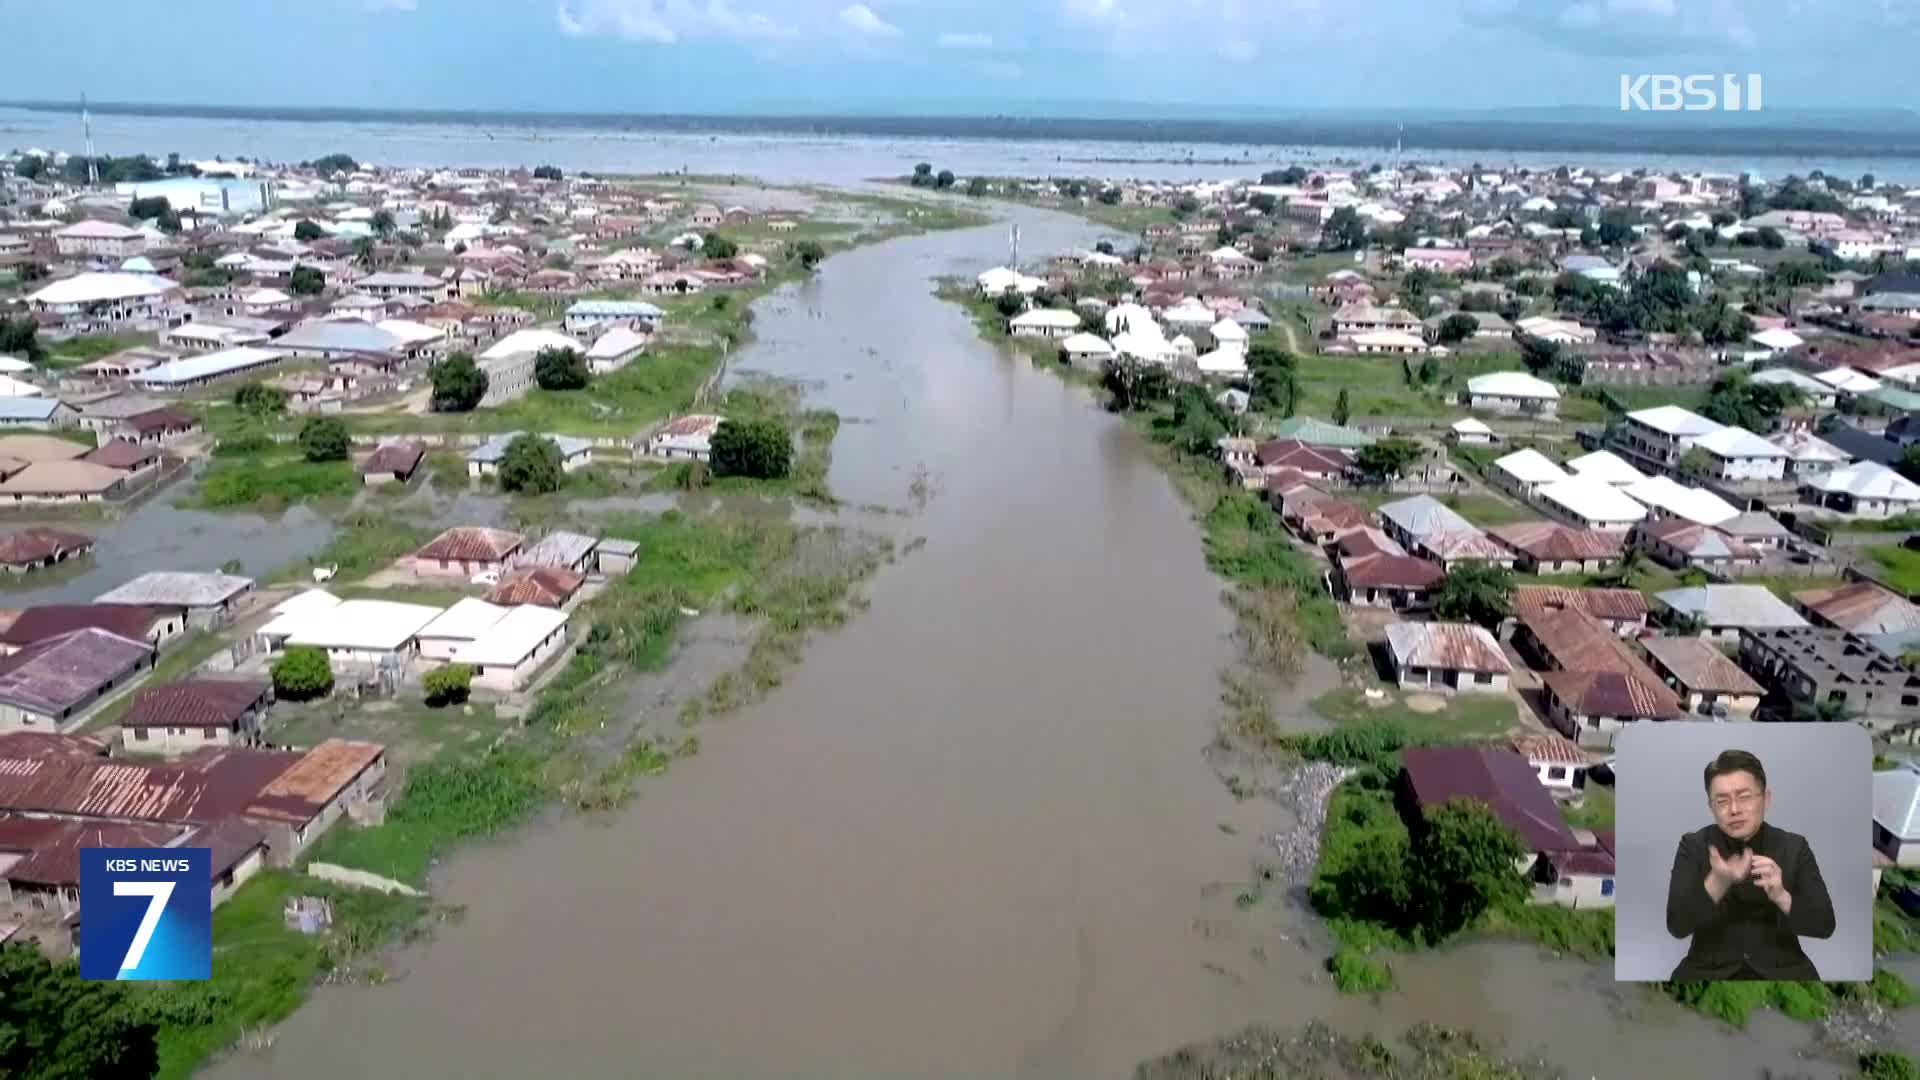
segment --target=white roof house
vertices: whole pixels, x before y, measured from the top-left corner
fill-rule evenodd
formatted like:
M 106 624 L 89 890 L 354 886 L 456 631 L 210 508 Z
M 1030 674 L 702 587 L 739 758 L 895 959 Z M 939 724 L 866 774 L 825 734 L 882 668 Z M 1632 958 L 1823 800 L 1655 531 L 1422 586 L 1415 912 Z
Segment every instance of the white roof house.
M 1609 451 L 1599 450 L 1571 460 L 1565 465 L 1569 472 L 1580 478 L 1597 480 L 1604 483 L 1623 486 L 1639 483 L 1646 479 L 1645 475 L 1621 458 Z
M 29 397 L 42 395 L 44 391 L 39 386 L 17 379 L 10 375 L 0 374 L 0 397 Z
M 1242 375 L 1248 371 L 1245 352 L 1239 348 L 1221 347 L 1195 357 L 1195 364 L 1202 374 L 1224 376 Z
M 31 304 L 53 306 L 96 303 L 156 296 L 180 287 L 175 281 L 154 275 L 116 272 L 88 272 L 53 282 L 28 295 L 27 299 Z
M 1114 355 L 1114 348 L 1108 341 L 1094 334 L 1082 332 L 1071 335 L 1064 339 L 1060 345 L 1068 354 L 1105 357 Z
M 487 667 L 512 667 L 521 664 L 551 635 L 565 626 L 569 618 L 566 611 L 531 604 L 513 607 L 470 644 L 459 649 L 458 658 L 461 663 Z
M 1796 468 L 1803 473 L 1817 471 L 1822 466 L 1834 466 L 1847 464 L 1851 460 L 1850 456 L 1837 447 L 1807 430 L 1799 429 L 1776 433 L 1767 440 L 1784 451 L 1796 464 Z
M 1109 336 L 1127 332 L 1160 334 L 1158 322 L 1150 310 L 1136 303 L 1128 302 L 1116 305 L 1108 310 L 1103 317 L 1104 327 Z
M 997 267 L 977 275 L 976 280 L 979 288 L 983 294 L 994 295 L 1002 294 L 1011 289 L 1023 295 L 1029 295 L 1046 286 L 1044 279 L 1027 276 L 1009 268 Z
M 263 367 L 286 360 L 286 354 L 276 350 L 251 347 L 238 347 L 194 357 L 175 359 L 140 372 L 131 379 L 135 384 L 156 389 L 183 386 Z
M 1852 368 L 1838 367 L 1814 375 L 1815 379 L 1841 393 L 1860 395 L 1871 393 L 1881 388 L 1882 384 L 1879 380 Z
M 1469 397 L 1498 397 L 1557 401 L 1560 397 L 1560 391 L 1549 382 L 1523 372 L 1514 371 L 1491 373 L 1474 377 L 1467 382 Z
M 338 605 L 342 602 L 339 598 L 324 590 L 316 589 L 308 589 L 294 595 L 273 606 L 270 610 L 274 615 L 305 614 L 326 610 Z
M 1769 329 L 1752 334 L 1751 339 L 1754 343 L 1775 352 L 1799 348 L 1805 344 L 1804 339 L 1791 331 L 1783 329 Z
M 1738 515 L 1740 511 L 1712 493 L 1701 489 L 1686 487 L 1666 476 L 1658 476 L 1620 489 L 1656 513 L 1709 526 L 1715 526 Z
M 1522 485 L 1531 486 L 1554 483 L 1568 479 L 1568 474 L 1558 465 L 1535 449 L 1526 448 L 1508 454 L 1493 462 L 1493 468 L 1511 477 Z
M 261 636 L 288 646 L 307 646 L 326 649 L 371 652 L 390 652 L 404 647 L 423 629 L 442 614 L 442 609 L 425 605 L 366 599 L 352 599 L 327 607 L 316 603 L 310 607 L 278 615 L 259 630 Z
M 1734 628 L 1790 628 L 1808 626 L 1807 622 L 1767 587 L 1758 585 L 1709 585 L 1674 589 L 1657 594 L 1657 598 L 1673 610 L 1699 618 L 1711 629 Z
M 1248 332 L 1231 318 L 1223 318 L 1212 325 L 1210 332 L 1217 344 L 1224 348 L 1230 345 L 1245 346 L 1249 340 Z
M 1920 501 L 1920 487 L 1886 466 L 1872 462 L 1860 462 L 1850 466 L 1839 468 L 1808 482 L 1810 486 L 1824 493 L 1849 495 L 1858 500 L 1882 500 L 1898 502 Z
M 1696 437 L 1716 431 L 1722 426 L 1717 422 L 1672 404 L 1627 413 L 1628 419 L 1673 438 L 1679 439 Z
M 1038 308 L 1023 313 L 1010 320 L 1010 327 L 1015 330 L 1026 329 L 1070 329 L 1077 328 L 1081 321 L 1080 316 L 1074 311 L 1058 308 Z
M 600 336 L 587 351 L 588 360 L 614 360 L 645 348 L 649 341 L 648 335 L 624 326 L 616 326 Z
M 1891 770 L 1877 771 L 1873 774 L 1873 822 L 1900 842 L 1903 848 L 1909 843 L 1920 842 L 1920 765 L 1906 762 Z
M 537 352 L 550 348 L 569 350 L 584 353 L 585 349 L 579 341 L 557 331 L 536 328 L 518 330 L 506 336 L 479 355 L 479 360 L 493 360 Z
M 1735 427 L 1725 427 L 1694 439 L 1692 445 L 1716 457 L 1725 459 L 1742 458 L 1787 458 L 1787 452 L 1743 428 Z
M 1368 349 L 1400 350 L 1426 352 L 1429 347 L 1424 338 L 1418 335 L 1402 331 L 1388 330 L 1377 330 L 1358 333 L 1350 337 L 1354 345 L 1364 351 Z
M 1490 436 L 1494 433 L 1491 428 L 1479 419 L 1472 417 L 1465 417 L 1450 425 L 1450 430 L 1460 436 Z
M 1444 531 L 1479 532 L 1477 528 L 1459 514 L 1430 495 L 1422 494 L 1380 505 L 1377 512 L 1382 519 L 1412 537 L 1418 538 Z
M 1543 485 L 1535 491 L 1535 496 L 1564 518 L 1590 528 L 1613 530 L 1624 530 L 1645 519 L 1648 511 L 1641 504 L 1624 494 L 1619 487 L 1595 478 L 1582 475 Z
M 492 604 L 474 597 L 464 597 L 420 628 L 415 636 L 421 639 L 443 639 L 454 642 L 470 642 L 482 636 L 513 609 L 505 606 Z
M 1830 399 L 1836 392 L 1835 387 L 1799 371 L 1789 368 L 1771 368 L 1753 374 L 1750 380 L 1756 383 L 1789 387 L 1810 398 L 1817 399 Z

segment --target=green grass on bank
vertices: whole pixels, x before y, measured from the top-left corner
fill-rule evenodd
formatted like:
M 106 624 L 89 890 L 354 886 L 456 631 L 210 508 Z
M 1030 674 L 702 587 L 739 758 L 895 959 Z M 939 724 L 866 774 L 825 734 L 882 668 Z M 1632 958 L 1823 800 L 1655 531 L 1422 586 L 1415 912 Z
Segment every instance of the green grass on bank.
M 350 462 L 307 462 L 297 454 L 266 453 L 252 457 L 215 457 L 188 496 L 188 504 L 202 509 L 235 510 L 272 514 L 292 505 L 328 499 L 349 499 L 359 492 L 362 481 Z
M 1340 725 L 1393 724 L 1416 736 L 1421 741 L 1456 742 L 1502 738 L 1516 725 L 1517 715 L 1514 699 L 1508 693 L 1461 693 L 1446 695 L 1439 711 L 1422 712 L 1406 706 L 1403 692 L 1389 688 L 1379 703 L 1369 701 L 1361 691 L 1343 688 L 1325 692 L 1310 703 L 1316 713 Z
M 1898 545 L 1882 545 L 1865 549 L 1865 554 L 1878 565 L 1887 584 L 1908 593 L 1920 592 L 1920 551 L 1910 550 Z

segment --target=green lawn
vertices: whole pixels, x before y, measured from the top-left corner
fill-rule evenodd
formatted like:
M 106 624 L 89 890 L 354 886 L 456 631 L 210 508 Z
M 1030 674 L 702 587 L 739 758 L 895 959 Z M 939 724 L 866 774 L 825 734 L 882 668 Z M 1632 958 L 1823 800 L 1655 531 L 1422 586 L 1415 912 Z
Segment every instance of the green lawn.
M 1321 695 L 1311 703 L 1314 711 L 1340 725 L 1386 723 L 1397 725 L 1423 742 L 1448 742 L 1497 738 L 1505 735 L 1515 724 L 1517 716 L 1514 699 L 1504 693 L 1467 693 L 1448 695 L 1444 709 L 1437 712 L 1420 712 L 1407 707 L 1400 691 L 1388 688 L 1384 702 L 1369 702 L 1359 690 L 1339 689 Z
M 256 455 L 214 458 L 191 495 L 191 504 L 204 509 L 231 509 L 273 513 L 290 505 L 330 498 L 351 498 L 362 486 L 360 478 L 350 462 L 307 462 L 296 454 L 268 453 Z
M 1501 497 L 1489 494 L 1455 494 L 1438 496 L 1440 502 L 1459 513 L 1474 525 L 1484 528 L 1519 522 L 1541 520 L 1543 515 L 1536 510 Z
M 1913 551 L 1897 545 L 1885 545 L 1865 549 L 1865 553 L 1882 568 L 1887 584 L 1909 593 L 1920 592 L 1920 551 Z
M 1562 802 L 1563 815 L 1568 825 L 1577 828 L 1604 830 L 1614 828 L 1615 806 L 1615 791 L 1611 788 L 1589 781 L 1582 797 L 1582 804 L 1577 808 Z
M 47 343 L 45 367 L 60 369 L 76 366 L 135 347 L 153 345 L 157 340 L 157 334 L 152 333 L 84 336 Z

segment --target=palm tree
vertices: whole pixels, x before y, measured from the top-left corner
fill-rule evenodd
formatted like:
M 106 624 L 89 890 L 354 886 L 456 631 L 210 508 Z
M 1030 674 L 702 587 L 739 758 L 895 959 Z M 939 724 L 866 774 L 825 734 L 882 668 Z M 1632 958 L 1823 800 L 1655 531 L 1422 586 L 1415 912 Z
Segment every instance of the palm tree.
M 1610 585 L 1618 587 L 1631 587 L 1634 577 L 1645 565 L 1645 551 L 1637 546 L 1629 546 L 1623 552 L 1621 557 L 1613 567 L 1600 574 L 1600 580 Z

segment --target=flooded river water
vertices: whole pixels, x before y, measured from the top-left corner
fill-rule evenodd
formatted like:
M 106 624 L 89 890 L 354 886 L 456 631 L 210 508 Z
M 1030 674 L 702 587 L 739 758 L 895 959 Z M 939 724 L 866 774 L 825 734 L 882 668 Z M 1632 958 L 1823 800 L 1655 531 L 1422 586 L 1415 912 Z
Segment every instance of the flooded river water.
M 1403 989 L 1376 1002 L 1337 996 L 1321 974 L 1312 919 L 1277 899 L 1240 909 L 1263 834 L 1285 823 L 1271 804 L 1234 799 L 1205 762 L 1232 627 L 1186 508 L 1131 435 L 1082 391 L 980 342 L 965 315 L 931 296 L 931 276 L 976 272 L 1005 257 L 1006 226 L 891 241 L 829 260 L 816 279 L 758 304 L 755 343 L 736 357 L 736 368 L 809 380 L 814 398 L 843 414 L 831 482 L 847 502 L 906 506 L 919 477 L 926 507 L 896 521 L 904 539 L 927 538 L 871 584 L 871 610 L 810 646 L 804 664 L 763 703 L 705 726 L 702 752 L 646 785 L 629 808 L 603 819 L 566 819 L 460 855 L 435 876 L 437 896 L 468 907 L 466 920 L 398 958 L 396 982 L 378 988 L 325 988 L 260 1051 L 229 1058 L 214 1075 L 319 1080 L 343 1077 L 1113 1077 L 1149 1056 L 1259 1020 L 1285 1027 L 1318 1016 L 1345 1030 L 1392 1032 L 1424 1018 L 1465 1026 L 1560 1062 L 1579 1077 L 1744 1076 L 1789 1062 L 1811 1030 L 1768 1015 L 1737 1037 L 1632 990 L 1618 992 L 1600 968 L 1548 959 L 1528 945 L 1478 945 L 1398 963 Z M 1093 238 L 1071 219 L 1022 211 L 1023 249 L 1045 253 Z

